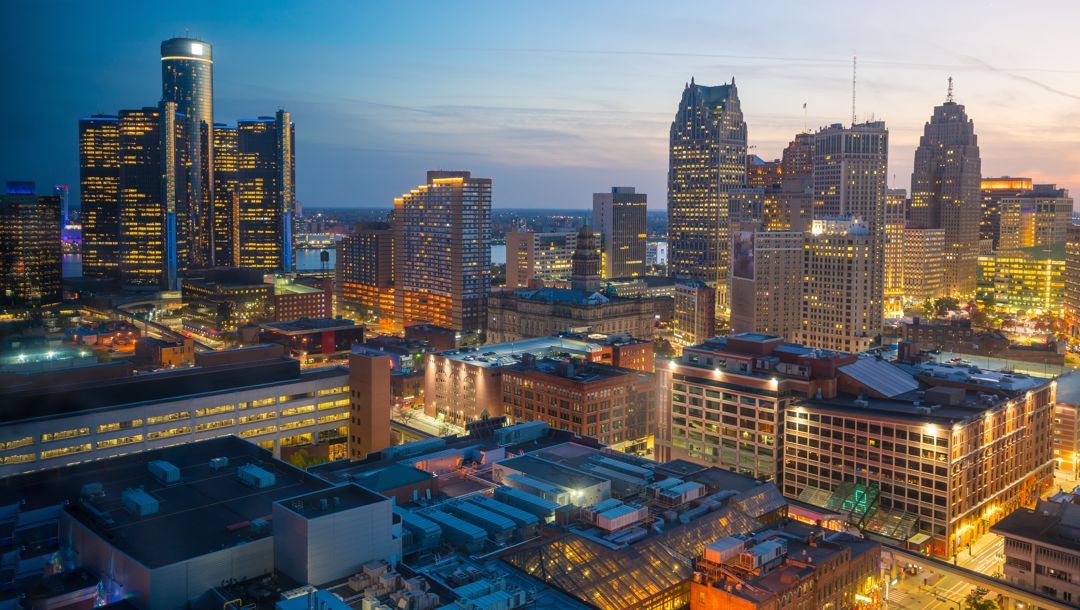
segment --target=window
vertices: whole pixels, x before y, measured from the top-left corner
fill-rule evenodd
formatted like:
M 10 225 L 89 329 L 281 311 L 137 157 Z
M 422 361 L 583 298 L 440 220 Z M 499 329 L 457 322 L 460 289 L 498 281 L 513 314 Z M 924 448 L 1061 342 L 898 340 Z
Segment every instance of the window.
M 75 429 L 43 434 L 41 438 L 42 442 L 46 442 L 71 438 L 90 434 L 90 428 L 78 428 Z
M 156 416 L 147 418 L 147 423 L 151 425 L 156 424 L 174 421 L 182 419 L 186 419 L 190 417 L 190 413 L 186 411 L 182 411 L 160 416 Z
M 140 434 L 130 436 L 122 437 L 96 442 L 96 448 L 100 450 L 113 447 L 122 446 L 142 442 L 144 437 Z
M 84 443 L 70 446 L 42 451 L 40 455 L 41 459 L 47 459 L 91 451 L 92 447 L 90 443 Z

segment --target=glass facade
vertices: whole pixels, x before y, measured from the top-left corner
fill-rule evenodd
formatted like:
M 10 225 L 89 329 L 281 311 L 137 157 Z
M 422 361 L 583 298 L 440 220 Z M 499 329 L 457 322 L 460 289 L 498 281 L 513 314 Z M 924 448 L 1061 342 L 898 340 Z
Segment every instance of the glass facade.
M 214 128 L 214 181 L 213 238 L 214 262 L 216 266 L 239 267 L 239 173 L 238 131 L 235 126 L 216 124 Z
M 37 195 L 33 182 L 8 182 L 6 195 L 0 197 L 0 302 L 36 307 L 60 304 L 61 298 L 60 197 L 53 195 Z
M 119 274 L 119 156 L 118 116 L 94 115 L 79 120 L 80 189 L 82 236 L 82 272 L 85 277 L 106 277 L 117 278 Z
M 237 121 L 238 200 L 239 265 L 244 268 L 289 271 L 294 267 L 294 230 L 295 198 L 294 129 L 289 112 L 279 110 L 275 116 Z

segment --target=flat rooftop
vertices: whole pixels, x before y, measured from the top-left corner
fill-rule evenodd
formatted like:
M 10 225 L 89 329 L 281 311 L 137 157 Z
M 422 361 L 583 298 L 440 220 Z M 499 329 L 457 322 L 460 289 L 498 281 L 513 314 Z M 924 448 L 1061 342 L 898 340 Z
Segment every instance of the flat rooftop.
M 576 382 L 583 383 L 632 376 L 646 377 L 651 374 L 640 371 L 606 365 L 586 364 L 577 364 L 561 360 L 545 358 L 528 363 L 520 362 L 510 366 L 505 370 L 523 372 L 535 372 Z
M 279 505 L 299 515 L 309 519 L 316 518 L 339 512 L 382 502 L 389 502 L 388 498 L 354 484 L 346 484 L 316 491 L 306 494 L 276 501 Z
M 1034 509 L 1021 508 L 1014 511 L 991 527 L 991 531 L 1006 537 L 1023 538 L 1036 541 L 1036 544 L 1052 545 L 1080 553 L 1080 504 L 1039 501 Z
M 330 488 L 329 483 L 272 457 L 271 452 L 239 438 L 229 436 L 36 473 L 0 479 L 0 495 L 7 503 L 24 502 L 23 511 L 65 503 L 68 514 L 122 552 L 152 569 L 271 535 L 269 529 L 257 531 L 248 526 L 251 520 L 271 516 L 274 501 L 304 495 Z M 121 504 L 122 491 L 140 488 L 159 502 L 159 512 L 140 518 L 133 516 Z M 276 483 L 264 489 L 254 489 L 237 478 L 237 467 L 251 463 L 275 475 Z M 180 469 L 180 482 L 165 485 L 148 471 L 148 463 L 161 459 Z M 104 493 L 86 505 L 80 497 L 83 487 L 98 484 Z M 210 459 L 228 457 L 228 466 L 216 470 L 210 466 Z
M 541 481 L 561 487 L 569 491 L 593 486 L 610 480 L 589 474 L 583 471 L 546 460 L 530 455 L 523 455 L 517 457 L 499 461 L 497 465 L 509 468 Z
M 971 391 L 965 392 L 965 403 L 960 405 L 941 405 L 931 404 L 920 398 L 917 391 L 912 391 L 893 398 L 880 398 L 868 397 L 861 399 L 856 396 L 843 394 L 831 399 L 811 399 L 799 401 L 799 405 L 816 410 L 824 410 L 844 414 L 878 416 L 921 422 L 950 425 L 983 415 L 986 411 L 1004 402 L 1005 398 L 997 397 L 991 402 L 980 402 L 980 393 Z M 922 410 L 929 407 L 929 413 Z M 923 402 L 918 407 L 915 402 Z
M 1016 372 L 991 370 L 969 365 L 954 365 L 928 362 L 911 365 L 901 365 L 917 377 L 926 377 L 937 381 L 941 381 L 974 385 L 990 390 L 1013 395 L 1032 390 L 1050 382 L 1048 379 Z
M 318 332 L 350 329 L 362 327 L 350 319 L 338 318 L 301 318 L 290 321 L 264 323 L 260 324 L 261 328 L 279 333 L 289 335 L 304 334 L 312 332 Z
M 301 370 L 298 361 L 282 356 L 269 359 L 155 372 L 76 385 L 31 389 L 6 393 L 0 392 L 0 424 L 69 416 L 77 413 L 213 395 L 242 390 L 330 378 L 347 375 L 347 368 L 336 366 Z
M 590 353 L 603 350 L 600 345 L 572 338 L 555 336 L 528 339 L 507 343 L 461 348 L 439 352 L 439 355 L 453 361 L 466 362 L 479 367 L 490 368 L 512 365 L 518 363 L 522 355 L 529 354 L 539 357 L 554 354 L 566 353 L 571 355 L 584 356 Z

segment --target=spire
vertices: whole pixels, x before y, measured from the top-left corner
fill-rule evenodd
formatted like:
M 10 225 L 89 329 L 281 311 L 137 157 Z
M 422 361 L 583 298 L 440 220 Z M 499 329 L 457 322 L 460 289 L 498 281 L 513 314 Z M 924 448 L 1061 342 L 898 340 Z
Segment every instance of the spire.
M 692 86 L 695 84 L 695 83 L 693 75 L 690 82 L 691 87 Z
M 953 80 L 951 76 L 948 79 L 948 86 L 947 90 L 946 103 L 954 103 L 953 88 Z

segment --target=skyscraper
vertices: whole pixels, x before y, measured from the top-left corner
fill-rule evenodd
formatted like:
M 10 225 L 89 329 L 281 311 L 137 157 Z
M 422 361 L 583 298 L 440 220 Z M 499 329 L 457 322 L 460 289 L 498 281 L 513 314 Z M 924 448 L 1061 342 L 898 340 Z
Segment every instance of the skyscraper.
M 859 281 L 858 298 L 852 297 L 848 303 L 858 302 L 865 310 L 864 314 L 846 313 L 844 321 L 834 324 L 830 332 L 849 333 L 845 339 L 823 344 L 813 337 L 804 338 L 802 342 L 812 346 L 843 350 L 855 345 L 868 345 L 881 335 L 883 317 L 885 229 L 885 208 L 887 185 L 888 133 L 883 121 L 855 124 L 847 128 L 838 124 L 822 129 L 814 137 L 815 148 L 813 174 L 815 227 L 818 219 L 829 220 L 855 221 L 856 232 L 867 234 L 866 245 L 869 249 L 869 268 L 862 271 L 868 274 L 866 287 Z M 827 231 L 818 246 L 831 249 L 840 237 L 862 246 L 862 238 L 844 231 L 839 234 L 831 233 L 836 226 L 826 223 L 817 228 Z M 825 295 L 811 291 L 811 311 L 832 299 L 837 295 Z M 828 290 L 837 290 L 840 286 L 829 286 Z M 806 312 L 806 296 L 804 296 L 804 319 Z
M 882 330 L 880 239 L 860 223 L 849 218 L 841 220 L 814 220 L 811 232 L 806 235 L 803 260 L 803 285 L 801 327 L 796 334 L 796 341 L 809 347 L 850 352 L 867 350 Z
M 792 339 L 800 326 L 802 311 L 803 268 L 805 237 L 805 229 L 793 230 L 763 230 L 758 223 L 739 223 L 733 230 L 733 272 L 731 282 L 731 309 L 730 326 L 733 333 L 752 332 L 779 336 Z
M 594 193 L 593 199 L 592 227 L 600 236 L 600 243 L 603 261 L 602 274 L 605 278 L 640 277 L 645 275 L 646 211 L 646 193 L 636 193 L 634 187 L 625 187 L 615 186 L 607 193 Z
M 214 187 L 213 192 L 214 202 L 212 218 L 213 227 L 214 264 L 218 266 L 239 267 L 239 166 L 238 133 L 237 127 L 220 123 L 214 125 L 213 139 L 214 173 Z
M 65 184 L 59 184 L 53 186 L 53 194 L 59 198 L 61 209 L 61 232 L 68 225 L 70 217 L 69 186 Z
M 391 224 L 383 222 L 357 223 L 354 231 L 339 242 L 335 262 L 335 294 L 337 313 L 360 322 L 373 321 L 384 324 L 390 324 L 394 316 L 394 289 L 393 246 L 394 234 Z
M 911 183 L 912 196 L 911 211 L 911 225 L 918 228 L 944 228 L 946 237 L 944 293 L 954 295 L 969 295 L 974 293 L 978 254 L 979 227 L 981 218 L 981 162 L 973 122 L 966 114 L 965 107 L 953 101 L 950 78 L 950 88 L 945 103 L 936 107 L 930 121 L 924 126 L 924 133 L 916 150 Z
M 781 161 L 781 174 L 784 178 L 797 177 L 812 177 L 814 160 L 814 135 L 810 133 L 798 133 L 783 151 Z
M 600 246 L 592 229 L 587 226 L 583 226 L 578 233 L 575 250 L 571 258 L 571 289 L 587 293 L 591 293 L 599 290 L 602 275 L 601 266 Z
M 992 240 L 992 249 L 998 249 L 1000 236 L 1000 204 L 1002 199 L 1019 197 L 1033 189 L 1033 181 L 1029 178 L 1017 178 L 1007 176 L 995 178 L 989 178 L 981 180 L 982 201 L 981 206 L 982 215 L 980 223 L 980 240 Z
M 176 112 L 176 104 L 162 101 L 158 106 L 121 111 L 119 117 L 119 267 L 121 279 L 126 286 L 178 290 L 177 272 L 191 266 L 191 240 L 195 227 L 191 226 L 187 121 Z
M 545 233 L 515 230 L 505 233 L 506 249 L 506 288 L 526 288 L 534 279 L 546 282 L 569 280 L 571 268 L 571 258 L 576 247 L 577 230 Z
M 1073 206 L 1073 201 L 1066 189 L 1060 189 L 1052 184 L 1035 184 L 1031 190 L 1021 192 L 1014 196 L 1005 196 L 997 199 L 998 211 L 998 240 L 995 250 L 1011 250 L 1039 246 L 1047 246 L 1065 241 L 1067 229 L 1070 225 Z
M 213 260 L 214 250 L 212 242 L 213 226 L 214 147 L 213 122 L 213 67 L 212 46 L 204 41 L 191 38 L 172 38 L 161 43 L 162 81 L 162 100 L 176 104 L 176 112 L 184 116 L 188 138 L 188 155 L 191 166 L 189 219 L 182 221 L 192 226 L 191 245 L 191 258 L 195 266 L 209 266 Z
M 490 264 L 491 221 L 491 178 L 472 178 L 469 171 L 428 171 L 426 183 L 396 199 L 393 221 L 395 232 L 395 317 L 406 325 L 418 322 L 428 322 L 478 336 L 485 332 L 487 321 L 487 304 L 491 281 Z
M 698 85 L 692 80 L 684 89 L 677 113 L 670 130 L 668 190 L 669 261 L 671 275 L 685 279 L 697 279 L 717 288 L 718 311 L 726 312 L 728 305 L 729 256 L 730 242 L 729 213 L 732 205 L 733 191 L 743 188 L 746 182 L 747 129 L 742 113 L 735 83 L 733 78 L 731 83 L 712 87 Z
M 82 272 L 85 277 L 119 278 L 119 122 L 117 116 L 103 115 L 94 115 L 79 120 L 79 146 L 82 241 Z
M 54 305 L 61 302 L 60 197 L 53 195 L 37 195 L 34 182 L 8 182 L 5 195 L 0 198 L 0 302 L 34 307 Z
M 289 112 L 280 109 L 273 117 L 263 117 L 238 121 L 237 138 L 239 206 L 238 223 L 239 251 L 238 258 L 240 267 L 272 270 L 291 271 L 295 265 L 294 243 L 295 181 L 294 140 L 295 129 Z
M 903 189 L 889 189 L 886 194 L 884 230 L 885 234 L 885 244 L 884 263 L 885 267 L 884 294 L 886 299 L 898 299 L 904 296 L 903 267 L 903 254 L 905 221 L 907 205 L 907 192 Z

